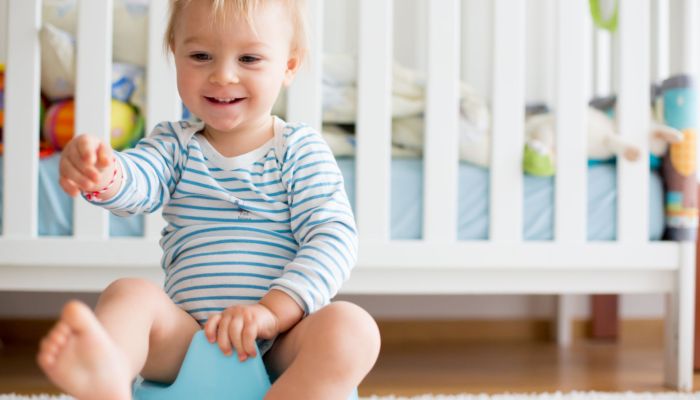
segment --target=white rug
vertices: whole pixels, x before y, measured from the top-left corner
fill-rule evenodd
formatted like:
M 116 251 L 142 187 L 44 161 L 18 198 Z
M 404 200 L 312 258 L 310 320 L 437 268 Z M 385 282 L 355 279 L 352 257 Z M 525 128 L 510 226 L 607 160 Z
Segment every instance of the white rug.
M 362 398 L 361 400 L 700 400 L 700 392 L 692 393 L 677 393 L 673 392 L 659 393 L 635 393 L 631 392 L 621 393 L 599 392 L 575 392 L 565 393 L 557 392 L 555 393 L 533 394 L 502 394 L 492 395 L 480 394 L 476 395 L 472 394 L 454 395 L 425 395 L 409 397 L 384 396 L 382 397 L 374 396 Z M 32 396 L 22 396 L 10 394 L 8 395 L 0 395 L 0 400 L 73 400 L 68 396 L 50 396 L 46 395 Z
M 631 392 L 621 393 L 597 392 L 575 392 L 565 393 L 557 392 L 555 393 L 533 394 L 511 393 L 491 395 L 483 394 L 439 395 L 428 395 L 409 397 L 396 397 L 394 396 L 382 397 L 373 396 L 362 400 L 700 400 L 700 392 L 694 393 L 677 393 L 673 392 L 663 393 L 635 393 Z

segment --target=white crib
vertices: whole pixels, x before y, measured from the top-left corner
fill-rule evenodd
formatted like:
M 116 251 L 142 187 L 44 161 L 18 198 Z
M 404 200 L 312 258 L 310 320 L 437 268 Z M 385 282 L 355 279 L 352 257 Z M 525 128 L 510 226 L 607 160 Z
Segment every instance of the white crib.
M 427 72 L 428 80 L 424 160 L 423 239 L 412 241 L 391 240 L 389 232 L 390 198 L 390 97 L 393 11 L 395 6 L 390 0 L 359 0 L 359 93 L 357 129 L 356 216 L 361 235 L 359 264 L 342 292 L 356 294 L 535 294 L 668 293 L 665 383 L 677 389 L 692 389 L 695 243 L 655 242 L 648 241 L 648 164 L 618 162 L 619 205 L 617 242 L 587 242 L 586 237 L 586 164 L 584 128 L 586 120 L 587 80 L 580 77 L 603 72 L 583 50 L 592 44 L 586 0 L 556 2 L 557 33 L 554 64 L 546 67 L 554 73 L 558 132 L 571 132 L 557 136 L 558 167 L 555 200 L 555 241 L 533 242 L 522 240 L 522 166 L 525 64 L 524 59 L 525 1 L 493 0 L 492 141 L 490 238 L 486 241 L 457 241 L 457 92 L 460 70 L 460 0 L 427 1 Z M 107 213 L 84 202 L 75 202 L 73 237 L 39 237 L 37 233 L 38 136 L 25 133 L 38 131 L 40 0 L 9 0 L 4 148 L 4 221 L 0 245 L 0 290 L 41 291 L 98 291 L 119 277 L 138 276 L 161 281 L 159 238 L 161 216 L 147 217 L 144 238 L 109 238 Z M 680 34 L 652 42 L 652 31 L 666 15 L 663 0 L 620 0 L 620 50 L 615 56 L 618 68 L 620 133 L 647 149 L 643 134 L 650 121 L 639 116 L 648 114 L 651 51 L 661 59 L 668 59 L 669 47 L 687 65 L 700 48 L 693 30 L 699 5 L 691 0 L 674 0 L 672 5 L 683 17 Z M 76 131 L 108 136 L 112 17 L 112 0 L 81 0 L 78 28 Z M 148 100 L 147 131 L 159 121 L 178 119 L 179 107 L 172 66 L 161 53 L 167 0 L 151 0 L 148 36 Z M 321 125 L 321 65 L 323 0 L 310 0 L 312 52 L 310 62 L 290 90 L 287 119 Z M 559 331 L 565 335 L 568 321 L 562 314 Z M 597 54 L 606 57 L 605 45 Z

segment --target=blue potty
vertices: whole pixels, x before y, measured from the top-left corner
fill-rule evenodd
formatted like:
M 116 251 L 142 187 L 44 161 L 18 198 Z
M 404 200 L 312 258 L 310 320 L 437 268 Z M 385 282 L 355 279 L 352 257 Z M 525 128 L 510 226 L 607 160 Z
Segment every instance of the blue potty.
M 210 400 L 262 400 L 272 384 L 260 356 L 241 362 L 234 356 L 225 356 L 216 344 L 208 343 L 203 331 L 198 331 L 193 337 L 177 378 L 173 383 L 168 385 L 144 380 L 139 377 L 133 386 L 133 399 L 138 400 L 189 400 L 203 398 Z M 355 390 L 348 400 L 358 400 L 357 391 Z

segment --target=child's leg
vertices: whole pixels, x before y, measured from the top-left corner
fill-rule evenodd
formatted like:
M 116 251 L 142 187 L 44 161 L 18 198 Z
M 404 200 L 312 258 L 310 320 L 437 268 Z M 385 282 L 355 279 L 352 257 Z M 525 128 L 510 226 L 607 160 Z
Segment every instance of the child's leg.
M 39 364 L 51 380 L 63 390 L 79 399 L 129 399 L 131 395 L 131 382 L 137 374 L 142 373 L 145 378 L 168 381 L 176 376 L 192 336 L 200 327 L 190 315 L 176 306 L 159 287 L 140 279 L 121 279 L 110 285 L 101 296 L 94 314 L 82 303 L 70 302 L 65 307 L 60 320 L 42 342 L 38 358 Z
M 265 357 L 269 367 L 274 375 L 280 375 L 266 396 L 267 400 L 285 399 L 330 400 L 345 400 L 371 369 L 377 358 L 380 346 L 380 337 L 376 323 L 368 313 L 359 307 L 347 302 L 335 302 L 305 318 L 283 336 L 279 337 Z

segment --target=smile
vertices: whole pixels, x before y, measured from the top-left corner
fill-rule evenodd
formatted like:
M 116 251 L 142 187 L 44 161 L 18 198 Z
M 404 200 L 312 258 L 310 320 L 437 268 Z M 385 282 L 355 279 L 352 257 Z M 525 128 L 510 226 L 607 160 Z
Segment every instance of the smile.
M 227 98 L 209 97 L 205 96 L 206 99 L 210 102 L 218 104 L 234 104 L 239 102 L 245 99 L 246 98 Z

